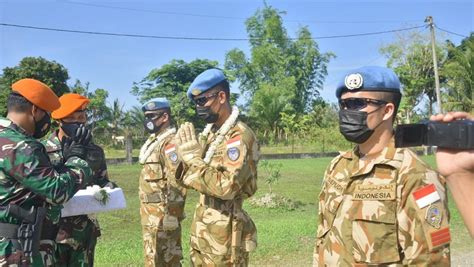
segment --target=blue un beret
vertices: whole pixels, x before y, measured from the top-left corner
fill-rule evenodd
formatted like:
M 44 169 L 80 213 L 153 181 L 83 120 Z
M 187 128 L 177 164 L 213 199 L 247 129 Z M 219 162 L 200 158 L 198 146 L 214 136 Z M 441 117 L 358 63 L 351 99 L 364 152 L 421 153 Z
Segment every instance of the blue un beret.
M 170 106 L 169 101 L 165 98 L 155 98 L 148 100 L 142 107 L 142 111 L 144 112 L 149 111 L 153 111 L 165 108 L 169 108 Z
M 399 77 L 398 79 L 397 75 L 391 69 L 383 67 L 375 66 L 366 66 L 351 71 L 346 74 L 344 80 L 339 83 L 336 90 L 336 97 L 339 99 L 344 91 L 381 91 L 397 93 L 401 93 Z
M 213 68 L 214 69 L 209 69 L 203 72 L 196 77 L 188 89 L 187 94 L 188 98 L 192 99 L 193 96 L 199 95 L 207 91 L 226 79 L 222 70 L 217 69 Z

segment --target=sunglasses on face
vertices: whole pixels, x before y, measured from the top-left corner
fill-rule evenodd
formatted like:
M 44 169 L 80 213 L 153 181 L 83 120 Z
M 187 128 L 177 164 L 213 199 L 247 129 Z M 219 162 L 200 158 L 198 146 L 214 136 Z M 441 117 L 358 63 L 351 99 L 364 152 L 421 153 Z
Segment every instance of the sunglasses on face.
M 149 113 L 151 114 L 145 114 L 145 117 L 146 119 L 155 120 L 159 119 L 163 114 L 163 113 L 158 114 L 154 113 Z
M 217 93 L 214 93 L 210 95 L 197 98 L 194 98 L 193 101 L 196 105 L 200 106 L 204 106 L 210 99 L 215 97 L 217 96 L 219 92 L 215 92 Z
M 339 101 L 339 105 L 340 109 L 356 110 L 360 110 L 366 107 L 370 104 L 377 105 L 375 106 L 380 106 L 388 103 L 386 101 L 367 98 L 348 98 L 346 99 L 340 99 Z

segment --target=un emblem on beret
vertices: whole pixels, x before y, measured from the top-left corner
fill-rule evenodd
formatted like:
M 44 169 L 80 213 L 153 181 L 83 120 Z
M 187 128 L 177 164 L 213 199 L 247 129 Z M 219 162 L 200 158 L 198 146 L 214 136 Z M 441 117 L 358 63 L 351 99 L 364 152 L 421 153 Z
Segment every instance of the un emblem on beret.
M 194 89 L 191 91 L 192 95 L 196 96 L 200 94 L 201 92 L 201 90 L 199 89 Z
M 351 74 L 345 77 L 345 86 L 350 90 L 357 89 L 361 87 L 362 87 L 363 81 L 363 76 L 358 73 L 354 73 L 356 74 Z
M 150 110 L 154 109 L 155 107 L 155 102 L 150 102 L 147 104 L 147 108 Z
M 232 147 L 227 150 L 227 154 L 228 158 L 232 161 L 236 161 L 239 158 L 240 154 L 240 150 L 236 147 Z

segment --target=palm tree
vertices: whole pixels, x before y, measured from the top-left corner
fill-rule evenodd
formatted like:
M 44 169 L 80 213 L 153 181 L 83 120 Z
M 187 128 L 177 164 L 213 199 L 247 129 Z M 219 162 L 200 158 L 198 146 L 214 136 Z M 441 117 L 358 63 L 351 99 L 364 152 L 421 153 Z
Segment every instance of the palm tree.
M 124 122 L 125 114 L 123 110 L 124 106 L 124 104 L 120 104 L 119 100 L 115 99 L 111 107 L 109 107 L 109 113 L 107 117 L 108 117 L 109 121 L 109 127 L 112 133 L 112 136 L 119 136 L 122 131 L 123 125 L 124 127 Z

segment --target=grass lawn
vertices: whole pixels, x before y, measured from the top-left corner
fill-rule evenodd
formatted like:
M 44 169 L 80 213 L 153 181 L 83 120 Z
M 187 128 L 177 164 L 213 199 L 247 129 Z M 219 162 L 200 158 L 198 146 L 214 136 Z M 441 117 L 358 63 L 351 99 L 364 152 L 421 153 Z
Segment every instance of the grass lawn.
M 251 256 L 251 265 L 256 266 L 311 266 L 312 252 L 316 230 L 317 212 L 316 202 L 320 189 L 323 173 L 331 158 L 325 158 L 315 159 L 279 160 L 283 164 L 282 171 L 282 177 L 273 187 L 273 191 L 294 200 L 301 201 L 307 205 L 294 211 L 275 209 L 252 208 L 247 205 L 245 208 L 255 221 L 258 229 L 258 248 Z M 98 215 L 103 231 L 96 250 L 96 266 L 143 266 L 143 259 L 138 194 L 138 179 L 141 165 L 119 165 L 117 166 L 109 166 L 110 177 L 117 182 L 124 189 L 127 200 L 128 209 Z M 451 219 L 452 251 L 474 251 L 474 245 L 453 202 L 450 200 Z M 189 248 L 189 231 L 197 196 L 197 192 L 191 191 L 188 196 L 186 207 L 187 217 L 184 222 L 183 229 L 183 248 L 185 260 L 184 266 L 189 266 L 188 252 Z M 267 185 L 260 178 L 258 195 L 262 195 L 268 192 Z M 430 165 L 434 166 L 434 156 L 423 157 Z

